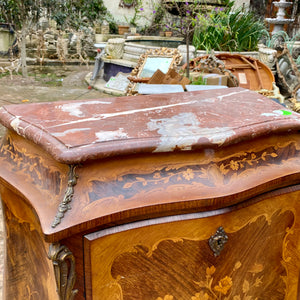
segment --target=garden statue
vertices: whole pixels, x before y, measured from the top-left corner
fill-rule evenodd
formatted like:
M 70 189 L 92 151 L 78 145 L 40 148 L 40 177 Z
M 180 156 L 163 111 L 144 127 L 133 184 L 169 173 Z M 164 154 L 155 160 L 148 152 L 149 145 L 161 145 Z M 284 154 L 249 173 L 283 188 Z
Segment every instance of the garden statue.
M 103 46 L 102 47 L 101 49 L 100 46 L 97 50 L 97 54 L 95 60 L 95 64 L 91 79 L 89 80 L 94 81 L 98 76 L 99 72 L 103 69 L 104 63 L 103 59 L 102 58 L 105 54 L 105 50 Z

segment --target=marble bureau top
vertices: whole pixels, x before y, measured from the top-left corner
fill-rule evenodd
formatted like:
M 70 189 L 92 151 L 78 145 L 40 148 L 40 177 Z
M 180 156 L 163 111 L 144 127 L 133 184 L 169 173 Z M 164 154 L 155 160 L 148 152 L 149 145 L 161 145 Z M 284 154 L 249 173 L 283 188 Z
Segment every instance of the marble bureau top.
M 64 163 L 76 163 L 87 160 L 114 156 L 124 154 L 165 152 L 194 150 L 206 147 L 219 147 L 273 133 L 300 129 L 300 119 L 299 115 L 286 109 L 279 104 L 253 91 L 241 88 L 229 88 L 227 89 L 155 95 L 110 98 L 80 101 L 67 101 L 3 106 L 0 110 L 0 121 L 4 126 L 39 145 L 47 151 L 57 160 Z

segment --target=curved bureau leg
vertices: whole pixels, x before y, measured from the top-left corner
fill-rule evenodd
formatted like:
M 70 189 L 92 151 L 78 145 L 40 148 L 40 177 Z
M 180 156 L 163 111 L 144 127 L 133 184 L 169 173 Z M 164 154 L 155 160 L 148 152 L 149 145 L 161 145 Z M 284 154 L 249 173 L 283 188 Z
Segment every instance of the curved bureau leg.
M 60 300 L 73 300 L 78 291 L 79 290 L 73 290 L 74 285 L 76 280 L 75 265 L 75 259 L 72 253 L 66 246 L 58 244 L 58 243 L 50 244 L 48 256 L 50 260 L 52 260 L 54 268 L 55 277 L 57 286 L 57 291 Z
M 0 185 L 0 190 L 6 231 L 5 238 L 5 262 L 3 284 L 3 299 L 8 300 L 14 299 L 19 300 L 27 299 L 38 300 L 59 300 L 58 296 L 55 291 L 56 283 L 52 265 L 47 256 L 49 244 L 45 242 L 41 233 L 37 219 L 31 207 L 18 195 L 9 189 Z

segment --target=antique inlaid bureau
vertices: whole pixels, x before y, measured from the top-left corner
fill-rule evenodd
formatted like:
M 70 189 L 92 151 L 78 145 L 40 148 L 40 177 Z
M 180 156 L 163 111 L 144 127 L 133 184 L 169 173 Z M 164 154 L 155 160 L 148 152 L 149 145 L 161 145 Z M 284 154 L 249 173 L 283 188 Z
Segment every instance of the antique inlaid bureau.
M 229 88 L 211 91 L 47 103 L 3 106 L 0 110 L 1 123 L 8 128 L 0 149 L 0 188 L 6 227 L 6 251 L 4 285 L 5 299 L 49 299 L 144 300 L 263 299 L 299 299 L 300 241 L 300 117 L 279 104 L 252 91 L 240 88 Z

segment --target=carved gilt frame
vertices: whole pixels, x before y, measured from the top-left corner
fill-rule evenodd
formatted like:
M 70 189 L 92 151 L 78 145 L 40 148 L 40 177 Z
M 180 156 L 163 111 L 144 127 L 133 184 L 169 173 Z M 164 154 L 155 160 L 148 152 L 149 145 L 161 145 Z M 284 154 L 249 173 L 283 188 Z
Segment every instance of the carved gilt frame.
M 182 56 L 178 49 L 166 48 L 160 48 L 156 49 L 150 49 L 140 56 L 139 60 L 136 66 L 132 71 L 129 78 L 131 81 L 128 87 L 127 91 L 127 95 L 132 95 L 137 94 L 136 88 L 137 82 L 140 82 L 147 81 L 148 77 L 142 77 L 141 75 L 148 59 L 151 58 L 171 58 L 171 61 L 168 67 L 168 70 L 172 69 L 179 65 L 182 60 Z

